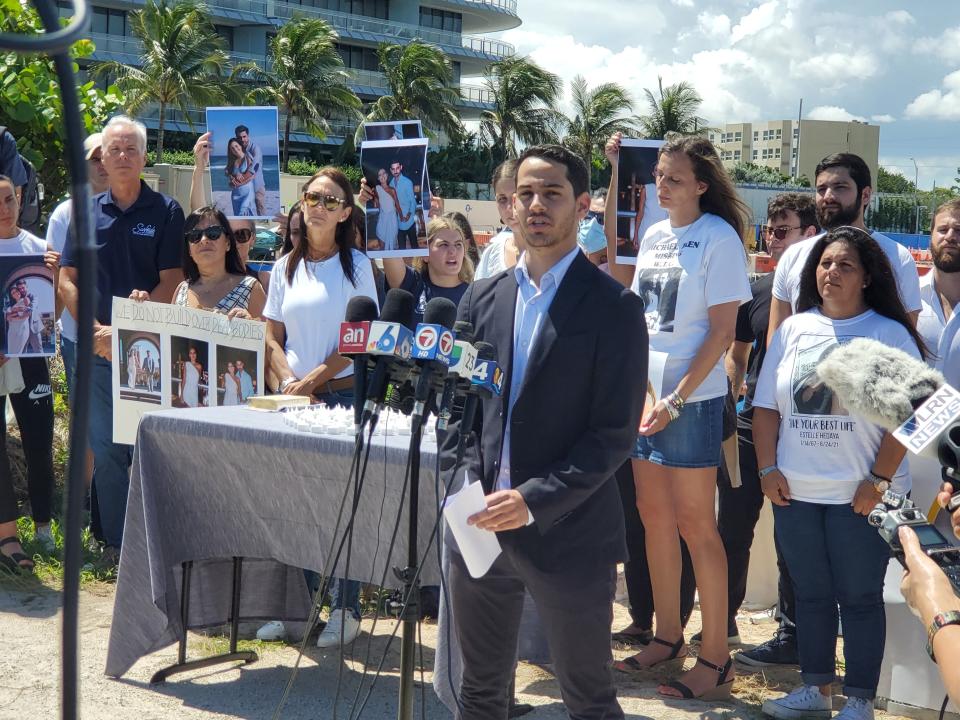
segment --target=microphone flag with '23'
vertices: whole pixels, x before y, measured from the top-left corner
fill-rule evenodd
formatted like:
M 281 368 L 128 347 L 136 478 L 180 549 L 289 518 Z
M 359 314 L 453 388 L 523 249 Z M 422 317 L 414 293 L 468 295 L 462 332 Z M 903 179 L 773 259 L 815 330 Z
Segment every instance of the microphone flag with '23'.
M 388 291 L 379 320 L 371 322 L 366 347 L 367 354 L 374 363 L 373 370 L 369 378 L 361 425 L 365 425 L 383 403 L 388 379 L 404 379 L 409 369 L 413 343 L 414 298 L 412 294 L 402 289 L 395 288 Z
M 366 396 L 368 365 L 368 358 L 366 348 L 371 322 L 377 320 L 378 312 L 376 302 L 370 297 L 361 295 L 351 298 L 346 308 L 345 319 L 341 324 L 338 351 L 340 355 L 353 357 L 354 371 L 354 397 L 358 400 L 354 404 L 354 417 L 355 431 L 359 433 L 363 407 L 362 399 Z
M 848 411 L 859 415 L 891 432 L 911 452 L 937 459 L 950 477 L 959 480 L 958 467 L 960 459 L 960 392 L 946 383 L 943 375 L 905 352 L 868 338 L 856 338 L 837 347 L 817 367 L 817 374 Z M 954 483 L 955 493 L 948 508 L 951 512 L 960 506 L 960 485 Z
M 456 393 L 464 394 L 471 387 L 473 370 L 477 357 L 477 351 L 472 342 L 474 338 L 474 330 L 472 324 L 467 321 L 457 321 L 453 326 L 455 341 L 447 376 L 438 409 L 438 429 L 445 429 L 451 417 Z

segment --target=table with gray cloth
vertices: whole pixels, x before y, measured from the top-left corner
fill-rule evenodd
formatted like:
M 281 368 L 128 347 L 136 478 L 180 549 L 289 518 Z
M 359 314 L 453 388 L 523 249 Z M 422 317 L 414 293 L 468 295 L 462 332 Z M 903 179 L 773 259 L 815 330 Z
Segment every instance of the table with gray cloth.
M 242 620 L 304 620 L 309 614 L 310 600 L 301 568 L 323 572 L 352 458 L 353 437 L 303 433 L 286 424 L 281 413 L 260 412 L 242 406 L 167 410 L 147 414 L 140 423 L 132 466 L 122 550 L 106 667 L 106 675 L 120 677 L 141 657 L 176 642 L 184 631 L 180 617 L 181 563 L 192 560 L 189 627 L 206 627 L 226 623 L 230 614 L 232 557 L 243 557 L 240 614 Z M 356 519 L 349 572 L 343 573 L 343 557 L 333 575 L 380 585 L 385 568 L 406 565 L 407 503 L 399 507 L 409 436 L 375 437 Z M 423 443 L 419 518 L 421 554 L 436 518 L 434 487 L 435 447 Z M 431 552 L 420 577 L 422 584 L 440 584 L 435 552 Z M 388 564 L 389 538 L 399 511 L 402 519 L 393 554 Z M 399 585 L 391 569 L 382 584 L 392 588 Z

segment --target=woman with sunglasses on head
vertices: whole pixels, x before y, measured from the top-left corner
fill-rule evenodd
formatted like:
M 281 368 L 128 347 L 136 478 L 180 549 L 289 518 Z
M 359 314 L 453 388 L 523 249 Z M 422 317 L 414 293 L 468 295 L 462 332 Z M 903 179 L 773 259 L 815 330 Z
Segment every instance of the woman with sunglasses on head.
M 182 257 L 182 265 L 185 279 L 175 291 L 173 304 L 212 310 L 236 317 L 257 319 L 261 317 L 266 300 L 265 294 L 258 280 L 246 273 L 235 236 L 225 216 L 216 208 L 208 206 L 191 213 L 186 219 Z
M 755 393 L 753 430 L 761 487 L 773 505 L 776 537 L 790 574 L 796 597 L 796 623 L 802 686 L 783 697 L 764 701 L 763 712 L 777 718 L 830 717 L 835 674 L 838 613 L 843 625 L 846 705 L 834 720 L 870 720 L 873 708 L 884 651 L 885 627 L 883 587 L 890 556 L 889 546 L 866 519 L 886 490 L 908 494 L 912 485 L 904 447 L 882 428 L 844 409 L 817 375 L 817 365 L 841 344 L 857 337 L 871 338 L 919 358 L 929 354 L 900 298 L 893 269 L 882 247 L 863 229 L 845 226 L 830 230 L 813 244 L 801 273 L 797 311 L 782 323 L 768 346 Z
M 658 203 L 668 214 L 668 219 L 651 225 L 641 241 L 631 289 L 645 299 L 651 358 L 664 358 L 660 400 L 642 417 L 633 464 L 637 504 L 644 527 L 656 618 L 656 634 L 645 650 L 613 666 L 625 673 L 670 663 L 681 667 L 687 654 L 680 613 L 681 562 L 680 535 L 685 539 L 691 557 L 700 598 L 703 623 L 701 650 L 696 664 L 679 679 L 658 688 L 665 697 L 718 699 L 729 696 L 734 678 L 728 645 L 726 556 L 716 524 L 715 507 L 725 399 L 729 388 L 722 358 L 734 339 L 738 306 L 751 298 L 743 240 L 748 214 L 711 143 L 700 137 L 683 137 L 667 141 L 660 149 L 655 177 Z M 621 134 L 615 134 L 607 143 L 606 154 L 614 169 L 618 166 Z
M 300 200 L 301 220 L 301 241 L 277 261 L 271 273 L 270 288 L 264 315 L 267 321 L 268 382 L 280 393 L 309 396 L 328 405 L 353 407 L 353 363 L 338 353 L 340 323 L 344 320 L 347 305 L 353 297 L 363 295 L 378 301 L 370 260 L 356 248 L 356 224 L 352 215 L 356 211 L 352 187 L 347 177 L 337 168 L 329 166 L 321 169 L 306 183 Z M 317 641 L 318 648 L 339 646 L 342 632 L 345 645 L 356 639 L 360 627 L 359 582 L 339 580 L 334 585 L 334 600 L 329 621 Z M 285 634 L 283 623 L 273 620 L 258 631 L 259 639 L 277 639 Z

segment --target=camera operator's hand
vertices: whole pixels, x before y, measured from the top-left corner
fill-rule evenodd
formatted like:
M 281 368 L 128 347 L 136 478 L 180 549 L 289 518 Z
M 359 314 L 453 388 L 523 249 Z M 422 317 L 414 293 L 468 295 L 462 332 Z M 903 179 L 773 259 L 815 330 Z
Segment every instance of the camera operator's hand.
M 938 502 L 942 508 L 946 508 L 955 490 L 952 484 L 948 482 L 944 482 L 937 497 Z M 952 513 L 951 518 L 951 522 L 954 534 L 958 538 L 960 538 L 960 508 Z
M 949 580 L 937 564 L 924 553 L 915 532 L 907 526 L 901 526 L 898 532 L 900 541 L 904 549 L 906 568 L 901 584 L 901 591 L 907 603 L 920 617 L 925 626 L 928 626 L 936 614 L 951 610 L 960 609 L 960 599 L 955 594 Z

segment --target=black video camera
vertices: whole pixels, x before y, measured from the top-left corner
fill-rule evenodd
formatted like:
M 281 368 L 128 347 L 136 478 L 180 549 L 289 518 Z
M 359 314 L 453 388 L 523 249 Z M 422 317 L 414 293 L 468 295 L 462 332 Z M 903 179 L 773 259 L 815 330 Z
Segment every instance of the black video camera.
M 868 516 L 868 522 L 878 529 L 879 533 L 889 545 L 894 556 L 900 564 L 906 567 L 904 551 L 899 539 L 898 531 L 901 526 L 908 526 L 916 533 L 922 549 L 941 569 L 950 581 L 956 594 L 960 597 L 960 547 L 955 546 L 942 535 L 939 530 L 929 523 L 923 513 L 912 501 L 901 494 L 889 490 L 884 493 L 881 501 Z

